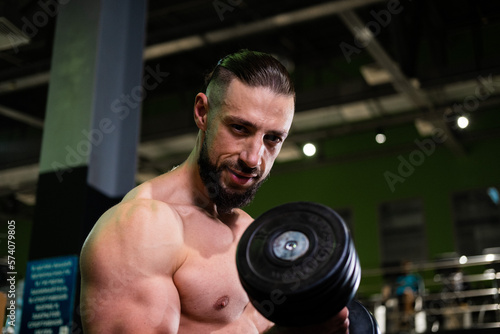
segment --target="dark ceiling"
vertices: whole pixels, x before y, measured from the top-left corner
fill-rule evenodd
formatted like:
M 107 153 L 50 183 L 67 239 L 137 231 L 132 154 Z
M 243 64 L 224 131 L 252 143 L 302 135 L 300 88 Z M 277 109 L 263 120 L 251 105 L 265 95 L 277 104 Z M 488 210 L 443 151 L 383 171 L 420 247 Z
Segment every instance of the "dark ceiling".
M 193 131 L 191 111 L 194 96 L 203 86 L 203 76 L 224 54 L 245 48 L 273 53 L 289 67 L 297 87 L 297 125 L 295 137 L 297 143 L 314 136 L 334 136 L 352 132 L 372 130 L 381 126 L 413 122 L 420 117 L 435 126 L 443 126 L 443 114 L 449 113 L 455 103 L 471 102 L 466 99 L 476 94 L 475 86 L 485 90 L 489 98 L 477 106 L 471 105 L 474 111 L 485 111 L 500 105 L 498 77 L 500 66 L 500 2 L 483 0 L 424 0 L 378 1 L 370 0 L 328 1 L 222 0 L 204 1 L 198 0 L 176 1 L 150 0 L 146 36 L 145 65 L 159 66 L 170 73 L 169 79 L 143 101 L 143 116 L 141 134 L 143 143 L 168 140 Z M 47 15 L 47 20 L 32 31 L 30 44 L 0 50 L 0 173 L 20 167 L 35 166 L 39 159 L 44 115 L 46 106 L 54 29 L 57 15 Z M 44 7 L 40 4 L 55 2 L 42 0 L 4 1 L 0 2 L 0 13 L 20 28 L 26 27 L 23 18 L 31 18 Z M 337 113 L 341 119 L 328 125 L 308 118 L 307 113 L 342 106 L 351 106 Z M 454 136 L 447 145 L 457 154 L 462 154 L 464 135 L 455 133 L 453 127 L 444 124 Z M 152 55 L 165 44 L 194 39 L 201 43 L 187 43 L 187 48 Z M 378 85 L 369 84 L 367 77 L 362 75 L 362 69 L 374 68 L 387 77 Z M 475 135 L 500 133 L 499 124 L 488 124 L 483 128 L 475 128 Z M 389 110 L 386 104 L 399 96 L 410 105 Z M 369 28 L 374 39 L 363 40 L 362 27 Z M 180 158 L 172 158 L 157 164 L 164 167 Z M 14 186 L 0 184 L 3 193 Z M 464 83 L 461 94 L 458 84 Z M 352 34 L 357 31 L 358 39 Z M 368 114 L 359 111 L 367 109 Z

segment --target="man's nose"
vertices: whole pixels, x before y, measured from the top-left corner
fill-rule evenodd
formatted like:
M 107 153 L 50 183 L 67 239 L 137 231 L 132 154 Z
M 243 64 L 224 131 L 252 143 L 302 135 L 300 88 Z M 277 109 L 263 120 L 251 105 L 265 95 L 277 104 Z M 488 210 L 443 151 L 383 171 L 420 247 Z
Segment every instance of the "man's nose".
M 252 168 L 259 167 L 262 162 L 262 157 L 264 152 L 265 146 L 264 148 L 263 138 L 250 137 L 246 142 L 245 146 L 240 154 L 240 158 L 248 167 Z

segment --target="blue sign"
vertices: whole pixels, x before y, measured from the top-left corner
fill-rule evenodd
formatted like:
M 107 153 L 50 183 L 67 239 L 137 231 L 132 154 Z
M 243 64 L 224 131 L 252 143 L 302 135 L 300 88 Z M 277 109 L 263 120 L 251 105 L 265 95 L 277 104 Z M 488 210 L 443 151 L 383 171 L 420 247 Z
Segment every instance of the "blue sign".
M 21 333 L 46 334 L 69 334 L 71 330 L 78 265 L 78 256 L 68 256 L 32 261 L 28 261 L 25 283 L 23 301 L 23 310 L 21 322 Z

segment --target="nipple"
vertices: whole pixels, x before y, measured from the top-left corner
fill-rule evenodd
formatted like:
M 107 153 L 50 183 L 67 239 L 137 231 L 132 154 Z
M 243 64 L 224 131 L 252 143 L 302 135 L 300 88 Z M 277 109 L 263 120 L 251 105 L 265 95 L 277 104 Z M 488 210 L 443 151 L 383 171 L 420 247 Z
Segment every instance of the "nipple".
M 220 298 L 215 302 L 213 306 L 215 310 L 221 310 L 225 308 L 228 305 L 229 301 L 229 297 L 226 295 Z

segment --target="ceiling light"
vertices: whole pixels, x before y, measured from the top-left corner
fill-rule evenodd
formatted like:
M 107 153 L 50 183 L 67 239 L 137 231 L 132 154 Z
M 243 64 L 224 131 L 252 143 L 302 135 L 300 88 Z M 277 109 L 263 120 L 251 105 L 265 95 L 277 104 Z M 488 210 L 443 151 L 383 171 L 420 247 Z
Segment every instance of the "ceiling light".
M 375 139 L 378 144 L 382 144 L 385 143 L 386 139 L 386 136 L 382 133 L 378 133 L 375 137 Z
M 386 137 L 383 130 L 379 128 L 376 132 L 375 140 L 378 144 L 382 144 L 385 143 L 386 139 Z
M 315 155 L 316 151 L 316 149 L 315 145 L 311 143 L 308 143 L 303 146 L 303 152 L 305 155 L 310 157 L 311 156 Z
M 460 116 L 457 120 L 457 124 L 461 129 L 465 129 L 468 126 L 469 122 L 468 118 L 464 116 Z

